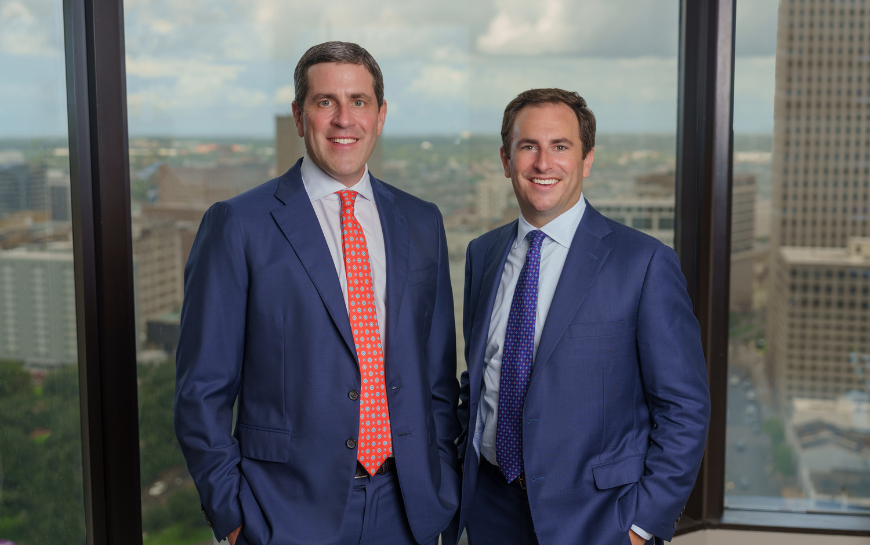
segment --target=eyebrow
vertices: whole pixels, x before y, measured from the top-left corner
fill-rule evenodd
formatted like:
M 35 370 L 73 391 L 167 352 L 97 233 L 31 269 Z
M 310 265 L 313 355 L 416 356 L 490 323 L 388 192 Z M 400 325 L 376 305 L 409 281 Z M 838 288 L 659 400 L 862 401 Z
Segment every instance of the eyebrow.
M 574 143 L 571 139 L 565 138 L 558 138 L 548 142 L 548 144 L 553 145 L 574 145 Z M 529 138 L 522 138 L 517 141 L 517 146 L 527 144 L 539 145 L 539 141 L 535 139 Z
M 310 100 L 314 102 L 319 102 L 320 100 L 327 99 L 337 101 L 338 97 L 334 94 L 330 93 L 318 93 L 311 96 Z M 350 100 L 354 100 L 360 98 L 367 99 L 371 99 L 371 95 L 367 93 L 363 92 L 354 92 L 349 95 Z

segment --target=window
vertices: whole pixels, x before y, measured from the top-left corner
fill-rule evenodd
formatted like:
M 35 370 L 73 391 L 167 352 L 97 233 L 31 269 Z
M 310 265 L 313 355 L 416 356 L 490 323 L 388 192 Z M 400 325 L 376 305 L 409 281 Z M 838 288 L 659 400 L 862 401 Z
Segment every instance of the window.
M 809 55 L 797 50 L 786 57 L 776 57 L 775 43 L 757 44 L 758 20 L 767 22 L 769 36 L 775 36 L 777 28 L 788 28 L 794 18 L 791 12 L 770 6 L 738 1 L 735 71 L 733 229 L 742 206 L 753 227 L 745 233 L 749 250 L 744 256 L 731 253 L 731 309 L 725 506 L 730 509 L 870 513 L 870 473 L 866 469 L 870 451 L 846 446 L 870 440 L 862 415 L 870 404 L 870 344 L 854 333 L 836 336 L 821 344 L 798 344 L 795 339 L 806 339 L 805 331 L 849 331 L 838 316 L 824 311 L 833 308 L 846 313 L 851 324 L 867 319 L 866 295 L 848 281 L 869 270 L 870 266 L 852 263 L 860 253 L 859 235 L 866 236 L 864 230 L 838 229 L 851 224 L 856 209 L 846 204 L 860 200 L 859 194 L 837 194 L 838 181 L 834 179 L 830 189 L 824 175 L 830 169 L 848 174 L 855 165 L 849 156 L 850 140 L 826 142 L 826 153 L 798 156 L 805 174 L 797 185 L 798 172 L 771 170 L 771 165 L 796 150 L 797 142 L 785 139 L 788 113 L 798 106 L 806 113 L 808 132 L 821 129 L 821 119 L 837 118 L 835 133 L 857 131 L 859 122 L 835 103 L 810 99 L 787 105 L 784 96 L 806 94 L 811 84 L 802 82 L 822 75 L 851 83 L 855 68 L 838 61 L 835 68 L 818 71 L 797 61 Z M 808 279 L 801 291 L 826 296 L 812 301 L 803 314 L 788 312 L 794 289 L 783 281 L 788 273 Z M 841 200 L 845 206 L 819 209 L 774 207 L 791 182 L 794 200 L 822 199 Z M 752 189 L 736 184 L 738 177 L 753 177 Z M 769 99 L 740 89 L 765 89 Z M 847 60 L 846 53 L 839 49 L 833 60 Z M 807 367 L 792 368 L 796 359 L 806 361 Z M 832 299 L 833 294 L 850 295 L 849 299 Z M 756 70 L 766 62 L 770 70 Z M 775 80 L 774 67 L 783 77 Z M 732 244 L 739 233 L 732 230 Z M 838 28 L 846 20 L 840 14 Z M 861 107 L 858 101 L 848 107 Z
M 0 123 L 0 416 L 0 539 L 7 543 L 85 543 L 85 523 L 78 371 L 76 305 L 70 196 L 70 167 L 67 140 L 66 96 L 61 1 L 37 0 L 28 3 L 0 2 L 0 72 L 16 75 L 0 84 Z
M 587 6 L 579 2 L 554 3 L 530 16 L 520 5 L 471 7 L 461 2 L 390 1 L 371 8 L 343 0 L 315 9 L 297 2 L 269 4 L 268 10 L 223 1 L 194 7 L 158 0 L 145 0 L 125 5 L 128 108 L 139 377 L 143 525 L 147 544 L 186 529 L 205 539 L 209 533 L 172 429 L 173 357 L 178 334 L 184 267 L 203 212 L 214 202 L 228 198 L 286 172 L 305 152 L 291 115 L 294 67 L 309 46 L 331 39 L 358 42 L 372 53 L 385 75 L 386 125 L 368 165 L 374 176 L 439 206 L 447 232 L 457 322 L 458 374 L 465 369 L 461 324 L 465 249 L 469 241 L 492 228 L 518 219 L 519 209 L 499 157 L 501 119 L 505 105 L 518 93 L 529 88 L 555 86 L 580 92 L 597 116 L 596 154 L 591 176 L 584 182 L 584 196 L 607 216 L 610 209 L 635 210 L 630 218 L 622 211 L 615 218 L 673 245 L 675 184 L 677 69 L 679 1 L 650 4 L 641 0 L 624 0 L 618 4 L 638 15 L 629 24 L 616 10 L 590 28 L 582 22 Z M 541 33 L 541 24 L 556 26 Z

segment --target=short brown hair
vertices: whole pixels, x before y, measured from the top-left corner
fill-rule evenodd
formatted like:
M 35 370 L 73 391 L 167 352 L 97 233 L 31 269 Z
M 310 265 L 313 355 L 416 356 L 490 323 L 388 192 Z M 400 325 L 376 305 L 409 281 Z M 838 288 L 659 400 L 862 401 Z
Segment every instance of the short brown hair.
M 508 104 L 504 112 L 501 134 L 503 146 L 508 157 L 510 156 L 511 135 L 517 116 L 522 109 L 528 106 L 538 106 L 563 103 L 573 110 L 579 122 L 583 159 L 595 145 L 596 122 L 593 112 L 589 109 L 585 100 L 578 93 L 555 88 L 533 89 L 522 92 Z
M 377 101 L 378 109 L 382 106 L 384 98 L 384 84 L 382 72 L 374 58 L 362 47 L 354 43 L 335 41 L 330 41 L 313 46 L 304 53 L 297 65 L 294 72 L 294 81 L 295 101 L 302 110 L 309 88 L 308 69 L 315 64 L 326 63 L 354 64 L 364 66 L 372 76 L 375 95 Z

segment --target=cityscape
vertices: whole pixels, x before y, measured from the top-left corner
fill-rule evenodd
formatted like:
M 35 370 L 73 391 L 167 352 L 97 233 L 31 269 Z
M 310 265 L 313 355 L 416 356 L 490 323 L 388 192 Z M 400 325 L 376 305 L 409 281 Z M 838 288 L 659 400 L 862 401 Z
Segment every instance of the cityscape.
M 732 509 L 870 514 L 870 95 L 870 47 L 863 45 L 870 12 L 782 2 L 778 10 L 773 131 L 734 133 L 733 165 L 725 505 Z M 69 149 L 64 138 L 0 138 L 0 543 L 79 543 L 84 533 L 78 396 L 76 306 Z M 275 115 L 272 137 L 130 135 L 129 155 L 140 421 L 141 479 L 145 545 L 202 545 L 214 539 L 199 510 L 199 500 L 173 432 L 174 353 L 178 337 L 185 265 L 203 214 L 213 203 L 233 197 L 287 171 L 305 152 L 290 115 Z M 476 236 L 519 217 L 519 210 L 499 159 L 500 136 L 490 133 L 383 134 L 367 166 L 374 176 L 439 206 L 446 226 L 457 330 L 457 376 L 465 369 L 462 318 L 465 248 Z M 598 133 L 592 175 L 584 182 L 584 197 L 606 216 L 674 246 L 676 134 L 663 132 Z M 76 467 L 74 472 L 45 472 L 52 464 Z M 26 475 L 39 475 L 40 483 L 29 482 Z M 71 407 L 60 415 L 52 406 Z

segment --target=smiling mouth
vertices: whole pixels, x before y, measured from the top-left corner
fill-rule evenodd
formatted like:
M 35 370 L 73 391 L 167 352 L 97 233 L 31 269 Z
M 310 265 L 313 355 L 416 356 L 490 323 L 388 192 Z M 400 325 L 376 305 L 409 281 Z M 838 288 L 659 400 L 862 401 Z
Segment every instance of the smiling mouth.
M 358 141 L 358 139 L 352 138 L 330 138 L 329 140 L 334 143 L 341 144 L 352 144 Z
M 538 185 L 542 185 L 546 186 L 556 184 L 560 179 L 552 178 L 530 178 L 531 182 Z

